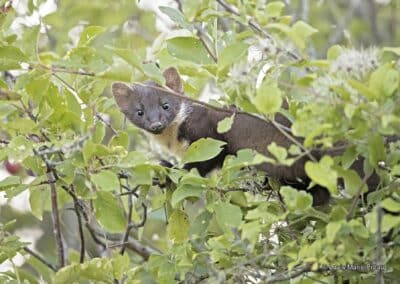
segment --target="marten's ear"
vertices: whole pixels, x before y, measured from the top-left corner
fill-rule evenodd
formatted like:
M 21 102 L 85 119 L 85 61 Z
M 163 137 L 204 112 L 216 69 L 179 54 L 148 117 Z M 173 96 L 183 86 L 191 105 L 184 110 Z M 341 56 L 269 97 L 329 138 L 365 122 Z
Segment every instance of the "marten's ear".
M 183 94 L 183 84 L 178 72 L 175 67 L 168 67 L 163 73 L 163 75 L 166 81 L 166 86 L 178 93 Z
M 114 82 L 112 85 L 112 93 L 114 97 L 117 104 L 121 110 L 124 113 L 128 111 L 130 106 L 129 107 L 130 97 L 130 96 L 135 94 L 131 87 L 124 83 L 120 82 Z

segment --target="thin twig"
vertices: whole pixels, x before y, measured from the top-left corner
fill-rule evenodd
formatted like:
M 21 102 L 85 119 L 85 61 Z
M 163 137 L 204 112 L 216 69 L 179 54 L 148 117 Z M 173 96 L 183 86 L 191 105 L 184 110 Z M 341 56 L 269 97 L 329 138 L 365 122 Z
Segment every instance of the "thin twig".
M 240 14 L 237 8 L 233 6 L 229 5 L 229 4 L 222 0 L 216 0 L 216 2 L 217 2 L 227 11 L 237 16 L 240 16 Z
M 102 247 L 102 250 L 106 250 L 105 249 L 110 246 L 108 246 L 99 238 L 98 237 L 96 232 L 92 226 L 88 223 L 86 221 L 85 225 L 89 232 L 94 242 Z
M 289 133 L 284 130 L 278 123 L 273 120 L 269 121 L 273 124 L 276 129 L 280 132 L 288 139 L 304 151 L 304 152 L 312 161 L 316 162 L 317 160 L 308 149 L 305 148 L 302 143 Z
M 302 267 L 300 267 L 291 271 L 288 271 L 286 272 L 273 275 L 271 277 L 267 278 L 265 282 L 268 283 L 272 283 L 284 281 L 288 280 L 293 279 L 303 274 L 311 271 L 311 265 L 306 265 Z
M 60 148 L 51 148 L 47 147 L 43 149 L 40 149 L 35 151 L 35 155 L 41 156 L 45 156 L 53 154 L 63 154 L 72 152 L 74 150 L 78 150 L 82 148 L 84 142 L 88 139 L 89 139 L 89 135 L 85 135 L 82 137 L 70 144 L 65 145 Z M 49 141 L 51 140 L 45 139 Z
M 353 199 L 351 206 L 347 215 L 346 218 L 347 221 L 350 221 L 353 216 L 353 213 L 357 204 L 363 189 L 363 188 L 367 183 L 368 178 L 373 174 L 372 170 L 369 174 L 364 176 L 360 185 L 358 189 L 357 190 L 356 194 Z
M 33 121 L 36 122 L 37 120 L 37 119 L 33 114 L 31 110 L 26 106 L 22 100 L 21 98 L 20 100 L 19 100 L 26 114 L 28 114 L 29 118 Z
M 105 250 L 106 249 L 112 246 L 121 246 L 120 240 L 122 239 L 121 234 L 112 234 L 103 230 L 97 228 L 91 224 L 87 213 L 78 201 L 78 205 L 76 208 L 80 211 L 85 222 L 85 225 L 91 235 L 92 239 Z M 128 237 L 126 247 L 140 255 L 144 260 L 147 260 L 151 254 L 155 253 L 159 253 L 159 251 L 146 246 L 142 244 L 138 241 L 132 238 Z M 104 238 L 113 242 L 119 242 L 117 243 L 113 243 L 109 244 L 103 241 L 101 238 Z M 67 191 L 71 196 L 75 194 L 69 190 L 65 187 L 62 188 Z M 142 222 L 135 226 L 142 226 L 147 219 L 143 218 Z M 147 216 L 147 211 L 145 211 L 143 216 Z
M 127 220 L 128 220 L 126 229 L 122 239 L 122 243 L 127 243 L 128 241 L 130 231 L 134 228 L 138 228 L 144 226 L 147 219 L 147 207 L 143 202 L 142 204 L 143 212 L 143 216 L 142 220 L 139 224 L 135 224 L 132 222 L 133 202 L 133 196 L 139 197 L 136 193 L 138 186 L 134 189 L 132 190 L 129 185 L 128 180 L 129 179 L 125 179 L 126 181 L 126 185 L 121 184 L 121 188 L 122 188 L 126 189 L 129 193 L 133 193 L 128 195 L 128 209 Z M 120 250 L 120 254 L 123 255 L 127 246 L 128 245 L 122 245 Z
M 128 197 L 128 208 L 127 221 L 127 225 L 122 241 L 123 244 L 127 243 L 131 229 L 133 228 L 132 216 L 133 208 L 132 194 L 129 194 Z M 125 251 L 126 247 L 126 245 L 122 245 L 120 250 L 120 254 L 123 255 Z M 125 180 L 127 184 L 126 186 L 128 187 L 128 179 L 125 179 Z
M 48 261 L 40 255 L 29 248 L 28 247 L 24 247 L 23 250 L 44 264 L 48 267 L 55 272 L 59 271 L 58 270 L 58 268 L 54 265 Z
M 195 24 L 195 28 L 197 32 L 197 35 L 200 41 L 208 53 L 215 63 L 218 61 L 216 56 L 209 46 L 206 41 L 206 35 L 202 29 L 196 25 Z
M 93 72 L 89 72 L 80 70 L 71 70 L 64 67 L 47 66 L 42 64 L 37 64 L 39 65 L 29 65 L 29 67 L 28 67 L 30 70 L 39 69 L 51 71 L 53 73 L 66 73 L 78 75 L 87 76 L 91 76 L 93 77 L 97 75 Z
M 149 256 L 155 253 L 159 253 L 159 251 L 152 248 L 146 246 L 142 244 L 137 240 L 129 237 L 126 246 L 129 249 L 135 252 L 139 255 L 145 260 L 148 260 Z M 118 245 L 121 245 L 121 234 L 112 234 L 108 232 L 94 228 L 92 225 L 88 224 L 88 225 L 92 231 L 96 236 L 110 240 L 113 242 L 117 242 Z M 106 247 L 115 246 L 115 244 L 113 243 Z
M 102 122 L 112 131 L 114 135 L 118 135 L 118 131 L 107 121 L 100 115 L 102 114 L 96 113 L 95 115 L 97 119 L 98 119 Z

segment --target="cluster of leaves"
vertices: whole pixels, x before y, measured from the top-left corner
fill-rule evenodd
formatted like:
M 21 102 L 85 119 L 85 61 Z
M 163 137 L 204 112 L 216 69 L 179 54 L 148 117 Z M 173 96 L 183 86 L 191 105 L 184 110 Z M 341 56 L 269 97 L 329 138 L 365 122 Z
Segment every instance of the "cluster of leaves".
M 19 34 L 9 32 L 17 13 L 11 8 L 4 9 L 1 15 L 0 52 L 0 70 L 4 71 L 4 80 L 0 80 L 0 160 L 18 161 L 35 176 L 26 182 L 24 174 L 8 177 L 0 182 L 0 188 L 9 200 L 23 191 L 29 191 L 30 213 L 41 223 L 51 214 L 56 246 L 41 252 L 48 260 L 34 253 L 13 234 L 12 226 L 18 227 L 18 220 L 1 228 L 0 248 L 1 262 L 11 258 L 18 252 L 32 254 L 27 267 L 15 268 L 1 276 L 1 281 L 26 280 L 37 284 L 35 277 L 61 284 L 87 280 L 110 283 L 117 281 L 130 283 L 217 282 L 277 282 L 297 277 L 304 282 L 313 280 L 330 281 L 339 277 L 356 281 L 374 280 L 377 271 L 331 271 L 325 267 L 350 264 L 384 264 L 386 279 L 397 279 L 400 274 L 398 236 L 400 201 L 398 176 L 400 172 L 400 142 L 385 145 L 385 137 L 400 133 L 400 96 L 399 47 L 359 51 L 338 46 L 330 47 L 325 58 L 318 60 L 307 57 L 306 49 L 317 29 L 303 21 L 296 21 L 284 14 L 285 6 L 280 0 L 266 4 L 261 1 L 184 1 L 180 9 L 164 6 L 158 9 L 174 23 L 172 32 L 156 34 L 154 15 L 141 11 L 130 1 L 94 1 L 60 1 L 57 11 L 40 19 L 40 25 L 22 28 Z M 174 65 L 185 78 L 184 87 L 187 95 L 197 98 L 212 77 L 220 89 L 221 97 L 215 104 L 233 104 L 246 111 L 269 117 L 280 111 L 293 121 L 292 133 L 304 138 L 304 144 L 285 149 L 273 144 L 267 146 L 278 164 L 292 164 L 288 156 L 304 155 L 315 146 L 334 147 L 341 141 L 346 141 L 346 152 L 341 156 L 306 163 L 306 171 L 314 183 L 327 187 L 333 196 L 332 204 L 323 208 L 313 208 L 311 194 L 272 183 L 267 191 L 258 172 L 243 170 L 267 159 L 251 150 L 243 150 L 226 159 L 221 170 L 206 178 L 199 176 L 197 172 L 163 168 L 158 164 L 138 130 L 126 124 L 110 95 L 109 85 L 114 80 L 130 82 L 150 78 L 163 85 L 161 69 Z M 203 138 L 191 145 L 181 163 L 207 159 L 220 153 L 222 142 Z M 382 178 L 382 185 L 366 199 L 359 197 L 365 190 L 365 180 L 348 167 L 361 156 L 365 158 L 366 173 L 376 170 Z M 218 131 L 223 132 L 231 127 L 232 117 L 220 122 Z M 29 1 L 28 13 L 38 10 L 41 1 Z M 81 31 L 77 39 L 70 39 L 67 32 L 74 28 Z M 344 188 L 339 190 L 335 182 L 340 176 L 344 181 Z M 73 219 L 66 212 L 72 206 L 76 215 Z M 382 245 L 382 237 L 388 235 L 389 242 Z M 288 100 L 288 109 L 282 109 L 283 100 Z

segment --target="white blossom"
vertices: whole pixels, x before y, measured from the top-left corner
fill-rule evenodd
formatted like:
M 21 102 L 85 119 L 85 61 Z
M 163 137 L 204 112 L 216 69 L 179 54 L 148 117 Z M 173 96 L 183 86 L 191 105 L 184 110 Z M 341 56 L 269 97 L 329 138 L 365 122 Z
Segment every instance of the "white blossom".
M 374 48 L 371 48 L 362 50 L 350 49 L 344 49 L 343 51 L 330 66 L 330 72 L 346 78 L 350 77 L 355 78 L 359 80 L 363 79 L 366 75 L 378 67 L 379 60 L 379 56 L 378 49 Z

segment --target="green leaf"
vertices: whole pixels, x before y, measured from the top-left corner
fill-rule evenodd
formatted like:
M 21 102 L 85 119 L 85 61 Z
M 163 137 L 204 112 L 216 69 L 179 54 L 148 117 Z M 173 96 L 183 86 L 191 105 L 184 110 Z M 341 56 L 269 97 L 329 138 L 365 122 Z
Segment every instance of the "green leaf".
M 269 2 L 265 7 L 265 14 L 269 17 L 278 17 L 281 15 L 282 11 L 285 6 L 285 4 L 279 1 Z
M 337 172 L 332 169 L 333 159 L 329 156 L 325 156 L 318 162 L 307 161 L 305 165 L 305 170 L 308 176 L 316 183 L 322 186 L 327 188 L 332 193 L 337 193 Z
M 238 62 L 246 53 L 248 49 L 248 45 L 242 42 L 238 42 L 240 43 L 235 43 L 228 46 L 223 49 L 218 59 L 218 70 L 221 71 L 230 66 L 236 62 Z
M 381 66 L 376 70 L 372 73 L 369 81 L 369 85 L 371 89 L 374 93 L 379 94 L 379 97 L 391 96 L 394 92 L 399 87 L 400 73 L 391 67 L 390 64 L 386 64 Z
M 382 219 L 381 230 L 382 233 L 386 233 L 390 231 L 392 228 L 396 228 L 400 226 L 400 216 L 396 216 L 391 214 L 384 214 Z M 373 211 L 365 215 L 366 223 L 368 228 L 372 233 L 376 233 L 378 225 L 377 222 L 377 214 L 376 210 L 373 210 Z
M 257 208 L 248 211 L 246 215 L 246 219 L 249 220 L 257 220 L 262 222 L 263 223 L 267 224 L 267 223 L 271 224 L 279 220 L 279 216 L 275 215 L 270 212 L 268 207 L 271 205 L 265 203 L 261 203 Z
M 267 28 L 274 29 L 276 29 L 281 32 L 287 35 L 300 49 L 304 49 L 305 47 L 305 43 L 304 39 L 306 38 L 301 37 L 300 34 L 297 33 L 297 30 L 292 27 L 292 28 L 285 24 L 279 23 L 272 23 L 267 25 Z M 302 28 L 301 24 L 299 28 L 298 26 L 297 29 L 302 29 Z M 305 28 L 304 28 L 305 30 L 307 29 Z M 306 31 L 301 31 L 304 32 Z
M 234 120 L 235 114 L 232 114 L 232 116 L 224 118 L 224 119 L 218 122 L 217 128 L 217 132 L 220 133 L 224 133 L 228 132 L 231 128 L 233 124 Z
M 390 52 L 395 54 L 399 56 L 400 56 L 400 47 L 384 47 L 382 50 L 385 52 Z
M 271 159 L 268 158 L 251 149 L 242 149 L 238 151 L 237 150 L 236 156 L 229 156 L 225 159 L 223 167 L 223 170 L 227 170 L 255 165 L 266 162 L 271 162 Z
M 37 50 L 38 38 L 40 30 L 40 25 L 37 25 L 25 30 L 23 33 L 21 41 L 21 48 L 24 53 L 32 59 L 36 60 Z
M 354 196 L 360 192 L 366 192 L 368 189 L 366 185 L 364 184 L 363 186 L 363 183 L 359 175 L 353 170 L 347 170 L 340 172 L 340 176 L 342 176 L 344 180 L 345 188 L 346 192 L 351 196 Z
M 191 24 L 186 20 L 184 15 L 178 10 L 167 6 L 159 6 L 160 11 L 167 15 L 173 21 L 177 23 L 182 27 L 186 29 L 190 29 L 191 28 Z
M 376 93 L 368 87 L 362 83 L 358 81 L 351 79 L 346 81 L 348 82 L 348 84 L 368 99 L 371 100 L 373 100 L 379 97 L 379 94 Z
M 95 129 L 92 140 L 93 140 L 94 143 L 101 143 L 105 135 L 106 129 L 105 131 L 105 126 L 102 122 L 98 121 L 95 125 Z
M 127 132 L 123 131 L 118 131 L 116 135 L 115 134 L 109 143 L 109 145 L 110 147 L 115 146 L 121 146 L 126 149 L 128 149 L 129 145 L 129 136 Z
M 205 188 L 189 184 L 182 184 L 172 193 L 171 202 L 172 207 L 176 207 L 177 204 L 188 197 L 200 197 L 201 195 L 205 190 Z
M 332 243 L 335 241 L 336 237 L 337 234 L 342 227 L 343 223 L 342 219 L 341 221 L 331 222 L 327 224 L 326 229 L 326 237 L 328 241 L 328 242 Z
M 96 217 L 101 225 L 109 232 L 123 232 L 126 228 L 126 220 L 124 216 L 123 211 L 117 200 L 113 194 L 109 192 L 100 191 L 96 193 L 96 198 L 93 203 L 94 203 L 95 213 Z
M 184 60 L 204 65 L 206 64 L 210 64 L 214 63 L 212 59 L 202 44 L 201 41 L 196 38 L 192 37 L 175 37 L 167 41 L 167 49 L 170 54 L 174 57 Z
M 146 164 L 148 161 L 144 153 L 137 151 L 131 151 L 124 157 L 118 165 L 120 167 L 127 168 L 134 167 L 140 165 Z
M 294 211 L 303 211 L 312 207 L 312 195 L 304 191 L 300 191 L 289 186 L 283 186 L 280 190 L 280 194 L 282 195 L 283 199 L 289 210 Z
M 0 77 L 0 88 L 8 90 L 9 88 L 8 84 L 2 79 Z
M 152 183 L 152 177 L 153 173 L 151 167 L 148 165 L 140 165 L 135 167 L 132 174 L 132 178 L 135 184 L 138 185 L 151 185 Z
M 105 70 L 96 74 L 97 77 L 100 78 L 109 80 L 118 81 L 131 82 L 132 78 L 132 71 L 129 65 L 122 62 L 124 64 L 115 64 L 110 66 Z
M 368 154 L 369 152 L 368 158 L 369 162 L 373 167 L 377 167 L 379 162 L 381 161 L 385 161 L 386 159 L 386 153 L 383 138 L 382 136 L 376 133 L 371 133 L 368 137 Z
M 111 46 L 107 46 L 105 47 L 111 50 L 118 56 L 124 60 L 133 67 L 137 69 L 142 70 L 142 64 L 140 60 L 137 56 L 134 50 L 117 48 Z
M 245 239 L 249 240 L 252 245 L 254 245 L 258 242 L 260 237 L 260 233 L 265 230 L 266 225 L 264 224 L 260 224 L 260 221 L 256 220 L 257 221 L 253 221 L 242 224 L 241 228 L 242 234 L 242 238 Z
M 260 87 L 258 88 L 256 96 L 254 100 L 254 104 L 259 111 L 265 114 L 272 114 L 276 112 L 280 109 L 282 102 L 282 93 L 277 84 L 268 80 L 264 80 Z
M 342 47 L 339 45 L 334 45 L 330 47 L 327 52 L 327 59 L 332 61 L 339 57 L 342 52 Z
M 167 233 L 170 240 L 175 243 L 182 243 L 188 239 L 188 232 L 190 224 L 189 223 L 189 219 L 188 215 L 184 212 L 180 210 L 175 210 L 171 215 L 168 220 Z
M 66 91 L 65 93 L 65 97 L 68 109 L 75 113 L 76 115 L 81 116 L 82 112 L 82 109 L 80 104 L 75 96 L 72 92 Z
M 105 32 L 106 29 L 104 27 L 98 26 L 87 26 L 82 32 L 79 40 L 78 47 L 86 46 L 90 45 L 93 40 L 101 34 Z
M 209 212 L 207 211 L 203 211 L 205 212 L 200 213 L 192 223 L 191 221 L 191 224 L 189 232 L 190 235 L 199 236 L 205 236 L 207 233 L 207 229 L 209 225 L 213 215 Z
M 0 71 L 3 71 L 15 69 L 20 69 L 20 63 L 25 62 L 28 60 L 27 56 L 18 48 L 14 46 L 6 46 L 2 45 L 4 46 L 0 46 Z
M 282 147 L 278 145 L 274 142 L 272 142 L 267 148 L 269 152 L 273 155 L 279 165 L 280 164 L 290 166 L 294 161 L 294 159 L 293 158 L 289 159 L 287 159 L 287 152 L 286 148 Z
M 209 160 L 210 159 L 218 155 L 222 150 L 222 146 L 226 145 L 226 142 L 221 141 L 210 138 L 201 138 L 190 145 L 187 150 L 182 160 L 183 163 L 189 163 Z
M 297 21 L 291 28 L 293 32 L 302 38 L 306 38 L 318 32 L 318 30 L 306 23 L 302 21 Z
M 38 187 L 40 188 L 34 188 L 30 191 L 29 200 L 32 213 L 35 217 L 42 221 L 43 213 L 43 212 L 46 207 L 46 203 L 49 202 L 50 198 L 50 192 L 48 188 L 42 187 Z
M 117 176 L 114 172 L 107 170 L 105 170 L 91 176 L 91 179 L 96 186 L 97 187 L 103 190 L 108 191 L 116 191 L 120 188 L 120 184 Z
M 21 180 L 20 177 L 16 176 L 9 176 L 4 179 L 0 181 L 0 189 L 3 190 L 11 187 L 16 185 L 20 185 L 21 184 Z
M 122 279 L 122 278 L 126 272 L 127 271 L 130 269 L 130 259 L 129 254 L 126 253 L 122 255 L 117 255 L 112 258 L 111 261 L 112 266 L 113 270 L 113 275 L 115 278 L 116 279 Z
M 386 199 L 382 201 L 381 206 L 385 209 L 389 211 L 389 212 L 396 213 L 400 212 L 400 202 L 393 200 L 395 199 L 390 198 L 386 198 Z
M 145 75 L 151 79 L 162 85 L 166 84 L 165 83 L 165 79 L 160 70 L 154 63 L 147 63 L 142 65 L 142 69 Z
M 224 203 L 220 202 L 216 204 L 215 203 L 214 210 L 216 215 L 216 219 L 218 223 L 222 228 L 229 227 L 238 227 L 241 225 L 243 216 L 240 207 L 237 206 L 229 203 Z
M 105 258 L 94 258 L 82 264 L 74 264 L 61 268 L 56 274 L 52 282 L 54 284 L 63 284 L 87 282 L 83 280 L 93 280 L 89 282 L 96 283 L 107 283 L 111 284 L 114 283 L 113 268 L 110 260 Z

